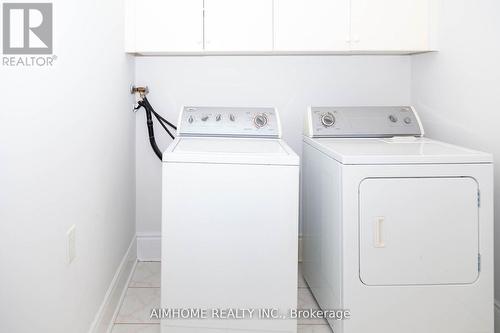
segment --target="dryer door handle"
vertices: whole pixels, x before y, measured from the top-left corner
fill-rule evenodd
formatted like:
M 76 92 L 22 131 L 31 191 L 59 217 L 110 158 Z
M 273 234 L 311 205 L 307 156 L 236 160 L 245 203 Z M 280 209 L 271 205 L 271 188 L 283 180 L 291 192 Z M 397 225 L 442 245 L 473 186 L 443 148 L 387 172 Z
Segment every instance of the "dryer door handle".
M 384 248 L 385 246 L 383 235 L 383 229 L 385 218 L 386 217 L 376 217 L 374 223 L 374 247 L 377 248 Z

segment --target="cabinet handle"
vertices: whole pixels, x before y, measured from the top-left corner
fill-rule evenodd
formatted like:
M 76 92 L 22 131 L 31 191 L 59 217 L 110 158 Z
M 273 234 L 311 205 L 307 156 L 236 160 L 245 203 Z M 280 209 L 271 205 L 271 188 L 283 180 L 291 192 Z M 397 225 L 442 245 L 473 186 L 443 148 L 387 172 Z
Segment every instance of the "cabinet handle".
M 385 246 L 382 233 L 383 231 L 383 226 L 385 219 L 384 217 L 378 217 L 375 219 L 374 232 L 374 247 L 377 248 L 384 248 Z

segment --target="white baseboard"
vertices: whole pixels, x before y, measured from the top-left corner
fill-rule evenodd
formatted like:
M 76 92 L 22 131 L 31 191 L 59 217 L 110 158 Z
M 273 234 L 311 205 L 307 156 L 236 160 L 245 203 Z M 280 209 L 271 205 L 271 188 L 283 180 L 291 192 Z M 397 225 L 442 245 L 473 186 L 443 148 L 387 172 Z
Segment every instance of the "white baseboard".
M 495 333 L 500 333 L 500 302 L 496 300 L 495 301 L 495 308 L 494 315 L 495 329 Z
M 139 261 L 161 261 L 161 233 L 137 233 L 137 257 Z
M 110 332 L 120 304 L 125 294 L 128 285 L 137 262 L 137 244 L 136 237 L 133 238 L 117 270 L 106 293 L 103 301 L 90 328 L 89 333 L 101 333 Z

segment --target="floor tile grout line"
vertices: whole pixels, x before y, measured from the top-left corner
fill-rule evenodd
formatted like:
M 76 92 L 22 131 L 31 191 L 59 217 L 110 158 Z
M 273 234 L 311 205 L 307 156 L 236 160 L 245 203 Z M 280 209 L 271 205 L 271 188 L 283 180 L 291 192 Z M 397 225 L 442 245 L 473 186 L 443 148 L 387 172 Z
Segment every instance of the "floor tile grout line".
M 113 326 L 111 328 L 111 333 L 113 330 L 113 328 L 116 323 L 116 321 L 120 313 L 125 302 L 125 300 L 127 296 L 127 292 L 129 288 L 127 286 L 127 289 L 124 294 L 119 305 L 118 310 L 117 312 L 116 310 L 116 314 L 112 320 L 113 322 Z
M 115 322 L 114 325 L 160 325 L 160 322 Z

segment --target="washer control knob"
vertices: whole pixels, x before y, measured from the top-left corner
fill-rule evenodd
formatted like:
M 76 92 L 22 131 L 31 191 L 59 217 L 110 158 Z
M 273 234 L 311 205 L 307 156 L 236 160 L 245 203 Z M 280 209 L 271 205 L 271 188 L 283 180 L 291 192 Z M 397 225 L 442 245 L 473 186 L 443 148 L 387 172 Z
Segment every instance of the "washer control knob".
M 222 115 L 221 114 L 217 114 L 216 117 L 216 121 L 220 121 L 222 119 Z
M 388 117 L 391 122 L 395 123 L 399 120 L 398 119 L 395 115 L 391 115 Z
M 255 127 L 260 128 L 261 128 L 267 125 L 268 121 L 267 116 L 264 114 L 257 114 L 254 119 L 254 123 Z
M 229 118 L 230 120 L 230 121 L 234 122 L 235 121 L 235 117 L 234 114 L 230 114 Z
M 205 122 L 209 119 L 209 116 L 207 115 L 203 115 L 205 116 L 202 116 L 201 120 Z
M 189 116 L 188 121 L 191 125 L 194 121 L 194 120 L 193 116 Z
M 404 117 L 404 123 L 407 124 L 411 124 L 412 120 L 410 117 L 406 117 L 405 119 Z
M 330 127 L 334 125 L 336 121 L 336 120 L 333 114 L 329 112 L 324 114 L 321 117 L 321 124 L 325 127 Z

